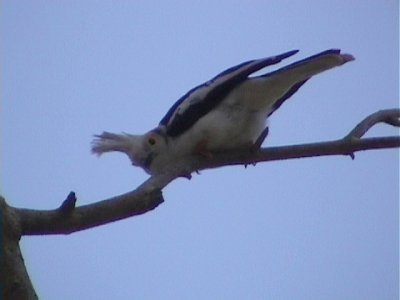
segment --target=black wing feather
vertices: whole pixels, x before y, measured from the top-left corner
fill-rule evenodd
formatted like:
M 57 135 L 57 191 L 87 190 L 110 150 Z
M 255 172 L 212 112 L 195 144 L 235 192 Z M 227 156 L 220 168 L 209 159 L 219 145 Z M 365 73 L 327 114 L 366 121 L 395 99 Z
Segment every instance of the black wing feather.
M 277 70 L 260 76 L 261 77 L 267 77 L 275 75 L 278 73 L 283 72 L 296 67 L 302 64 L 315 59 L 319 57 L 324 56 L 330 54 L 340 54 L 341 50 L 339 49 L 330 49 L 324 51 L 308 57 L 283 67 Z
M 197 121 L 220 103 L 225 97 L 229 93 L 238 85 L 247 79 L 249 75 L 267 66 L 278 63 L 282 60 L 297 53 L 298 49 L 276 56 L 257 60 L 253 60 L 245 62 L 230 68 L 222 72 L 209 81 L 194 88 L 189 91 L 174 104 L 160 122 L 160 125 L 165 126 L 167 135 L 174 137 L 183 133 L 194 125 Z M 198 99 L 188 107 L 181 113 L 175 113 L 182 103 L 186 101 L 191 101 L 193 96 L 194 92 L 198 91 L 203 88 L 208 90 L 202 99 Z
M 260 77 L 268 77 L 276 75 L 281 72 L 284 72 L 288 70 L 296 67 L 302 64 L 315 59 L 321 56 L 323 56 L 329 54 L 340 54 L 340 50 L 338 49 L 331 49 L 324 51 L 301 60 L 295 62 L 279 69 L 275 71 L 259 76 Z M 298 91 L 301 86 L 305 84 L 308 80 L 308 79 L 295 83 L 281 98 L 280 98 L 275 102 L 272 108 L 272 111 L 267 115 L 269 116 L 279 108 L 283 103 L 285 101 Z

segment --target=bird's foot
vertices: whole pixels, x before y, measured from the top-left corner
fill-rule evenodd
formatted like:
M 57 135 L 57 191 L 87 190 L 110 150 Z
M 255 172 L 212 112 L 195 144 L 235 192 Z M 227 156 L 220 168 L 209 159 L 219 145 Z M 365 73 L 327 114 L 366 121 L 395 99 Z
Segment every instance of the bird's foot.
M 192 176 L 189 172 L 188 174 L 183 174 L 178 177 L 180 177 L 185 178 L 189 180 L 191 180 Z
M 191 173 L 187 173 L 185 174 L 181 174 L 179 177 L 185 178 L 189 180 L 193 179 L 192 178 L 192 177 Z M 195 170 L 195 173 L 199 175 L 201 174 L 199 170 Z
M 262 144 L 267 136 L 268 136 L 269 130 L 269 129 L 267 126 L 261 133 L 260 135 L 252 146 L 252 151 L 257 151 L 261 148 Z
M 256 166 L 257 162 L 253 162 L 251 163 L 245 163 L 244 166 L 247 170 L 247 167 L 250 165 L 252 165 L 253 167 Z
M 267 126 L 261 133 L 260 135 L 255 142 L 250 144 L 249 149 L 251 152 L 255 152 L 259 150 L 266 137 L 267 137 L 269 132 L 269 128 Z M 254 162 L 250 164 L 253 165 L 251 166 L 256 166 L 256 162 Z M 244 164 L 244 166 L 246 169 L 249 164 Z
M 213 154 L 208 150 L 208 144 L 207 140 L 204 139 L 197 143 L 197 144 L 194 149 L 193 154 L 200 155 L 206 158 L 211 159 L 213 158 Z

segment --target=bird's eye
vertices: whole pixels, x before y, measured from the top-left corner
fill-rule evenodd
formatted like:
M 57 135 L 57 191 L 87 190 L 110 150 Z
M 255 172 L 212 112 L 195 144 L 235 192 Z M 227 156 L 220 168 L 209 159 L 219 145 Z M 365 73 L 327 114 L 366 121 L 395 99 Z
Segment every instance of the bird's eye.
M 153 146 L 154 145 L 156 144 L 156 140 L 152 137 L 151 137 L 148 139 L 148 143 Z

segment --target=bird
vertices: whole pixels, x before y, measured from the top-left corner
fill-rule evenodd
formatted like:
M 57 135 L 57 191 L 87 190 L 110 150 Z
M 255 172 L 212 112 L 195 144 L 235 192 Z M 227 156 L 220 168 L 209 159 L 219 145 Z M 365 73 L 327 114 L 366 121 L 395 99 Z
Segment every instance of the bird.
M 288 99 L 294 94 L 313 76 L 325 71 L 344 64 L 355 59 L 351 54 L 341 53 L 341 49 L 330 49 L 319 53 L 264 74 L 250 76 L 254 73 L 268 66 L 274 65 L 296 54 L 300 50 L 293 50 L 274 56 L 246 61 L 223 71 L 210 80 L 191 89 L 174 103 L 155 128 L 142 135 L 124 133 L 118 134 L 105 131 L 100 134 L 94 136 L 91 147 L 92 153 L 100 155 L 106 152 L 116 151 L 127 154 L 132 164 L 143 169 L 148 174 L 153 175 L 168 172 L 169 167 L 178 162 L 183 158 L 190 155 L 200 155 L 211 158 L 213 153 L 246 149 L 258 150 L 266 137 L 268 133 L 267 119 Z

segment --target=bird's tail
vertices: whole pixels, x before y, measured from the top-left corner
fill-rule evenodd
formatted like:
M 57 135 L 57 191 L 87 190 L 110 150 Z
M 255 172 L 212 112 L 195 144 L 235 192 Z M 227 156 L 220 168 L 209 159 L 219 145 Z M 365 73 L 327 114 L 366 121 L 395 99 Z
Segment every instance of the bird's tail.
M 281 106 L 283 102 L 293 95 L 301 86 L 313 76 L 325 71 L 344 64 L 355 59 L 351 54 L 343 54 L 337 49 L 331 49 L 309 57 L 291 64 L 269 73 L 255 77 L 248 82 L 253 92 L 257 97 L 253 95 L 253 99 L 261 99 L 254 102 L 254 106 L 264 107 L 267 108 L 268 115 L 270 115 Z
M 280 76 L 284 76 L 286 80 L 292 79 L 296 82 L 298 82 L 309 79 L 309 78 L 322 72 L 330 69 L 344 64 L 355 59 L 352 55 L 348 54 L 342 54 L 339 49 L 330 49 L 306 58 L 286 66 L 275 71 L 261 76 L 259 77 L 274 77 L 279 78 Z
M 127 152 L 130 146 L 130 139 L 129 135 L 125 134 L 116 134 L 108 132 L 104 132 L 99 135 L 95 135 L 95 139 L 92 141 L 91 148 L 92 153 L 99 155 L 103 154 L 103 153 L 112 151 Z

